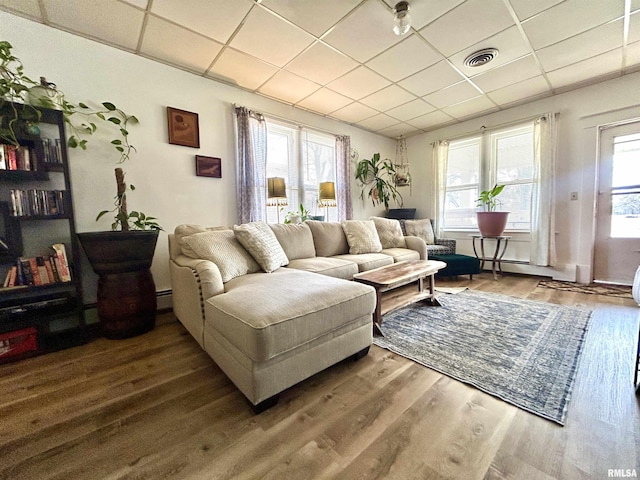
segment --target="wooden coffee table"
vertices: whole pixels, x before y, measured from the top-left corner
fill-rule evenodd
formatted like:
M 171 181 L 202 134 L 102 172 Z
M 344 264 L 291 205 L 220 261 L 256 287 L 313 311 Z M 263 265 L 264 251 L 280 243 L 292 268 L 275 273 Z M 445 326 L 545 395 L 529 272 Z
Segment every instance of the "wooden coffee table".
M 446 267 L 446 262 L 431 260 L 415 260 L 400 262 L 353 275 L 354 280 L 374 287 L 376 291 L 376 305 L 373 317 L 374 332 L 382 334 L 380 327 L 382 323 L 381 305 L 382 301 L 382 293 L 408 284 L 417 281 L 419 294 L 412 296 L 404 304 L 397 306 L 399 307 L 422 300 L 429 300 L 432 305 L 440 305 L 435 297 L 435 282 L 434 275 L 440 270 Z M 424 288 L 424 281 L 427 277 L 429 283 L 427 291 Z

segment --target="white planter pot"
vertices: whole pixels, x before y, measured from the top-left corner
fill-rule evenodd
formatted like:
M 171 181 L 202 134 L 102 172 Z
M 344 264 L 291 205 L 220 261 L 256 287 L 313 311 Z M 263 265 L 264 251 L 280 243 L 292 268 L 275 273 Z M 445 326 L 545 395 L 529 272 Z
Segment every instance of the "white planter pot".
M 639 266 L 636 272 L 633 284 L 632 291 L 632 295 L 634 299 L 638 304 L 640 307 L 640 266 Z

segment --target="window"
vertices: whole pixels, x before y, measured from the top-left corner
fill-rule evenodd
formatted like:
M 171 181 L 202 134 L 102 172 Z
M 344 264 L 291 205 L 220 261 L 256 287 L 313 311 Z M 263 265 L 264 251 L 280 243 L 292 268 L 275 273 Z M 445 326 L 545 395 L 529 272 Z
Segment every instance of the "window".
M 614 148 L 612 164 L 611 201 L 612 205 L 611 226 L 611 236 L 621 238 L 640 238 L 640 133 L 614 137 Z
M 266 177 L 281 177 L 285 179 L 288 206 L 284 207 L 279 211 L 276 206 L 268 206 L 266 218 L 269 223 L 283 222 L 287 212 L 299 210 L 300 202 L 313 215 L 326 215 L 328 210 L 329 221 L 337 221 L 337 208 L 318 207 L 318 191 L 320 182 L 336 182 L 336 169 L 335 136 L 267 120 L 267 160 Z
M 499 210 L 510 211 L 507 230 L 530 231 L 531 202 L 535 177 L 533 139 L 533 124 L 515 127 L 451 142 L 449 146 L 446 179 L 446 186 L 444 212 L 444 228 L 451 230 L 464 230 L 477 228 L 476 214 L 476 201 L 480 191 L 491 189 L 496 183 L 506 185 L 499 198 Z

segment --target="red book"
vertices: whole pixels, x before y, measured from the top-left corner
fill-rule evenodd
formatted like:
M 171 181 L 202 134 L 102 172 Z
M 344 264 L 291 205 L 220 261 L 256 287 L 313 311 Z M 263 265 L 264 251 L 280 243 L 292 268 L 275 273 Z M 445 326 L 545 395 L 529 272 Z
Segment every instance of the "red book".
M 32 277 L 33 279 L 33 284 L 36 285 L 41 285 L 43 284 L 38 267 L 37 263 L 37 259 L 34 257 L 32 257 L 28 259 Z
M 9 170 L 16 170 L 18 169 L 17 165 L 16 148 L 18 148 L 14 145 L 4 145 L 5 151 L 5 156 L 7 161 L 7 165 Z
M 53 270 L 50 257 L 46 258 L 43 258 L 44 264 L 47 274 L 49 281 L 49 283 L 55 283 L 57 280 Z
M 52 247 L 56 253 L 56 265 L 61 282 L 67 282 L 71 281 L 71 275 L 65 247 L 63 243 L 55 244 Z

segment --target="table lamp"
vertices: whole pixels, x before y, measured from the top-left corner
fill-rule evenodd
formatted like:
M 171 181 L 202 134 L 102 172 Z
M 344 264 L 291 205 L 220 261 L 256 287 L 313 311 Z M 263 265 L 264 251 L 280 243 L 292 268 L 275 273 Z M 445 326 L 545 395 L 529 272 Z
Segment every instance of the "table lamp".
M 328 213 L 328 208 L 337 206 L 335 191 L 335 186 L 334 182 L 321 182 L 319 185 L 319 205 L 325 208 L 325 220 L 329 222 Z
M 279 215 L 280 207 L 288 205 L 286 190 L 285 179 L 281 177 L 271 177 L 267 179 L 267 206 L 276 206 L 277 210 L 277 222 L 280 223 Z

